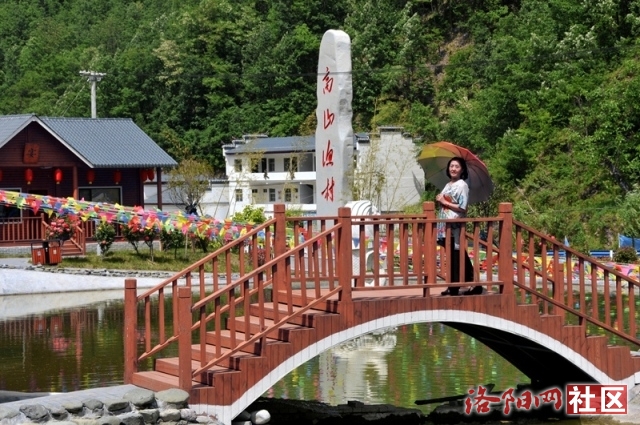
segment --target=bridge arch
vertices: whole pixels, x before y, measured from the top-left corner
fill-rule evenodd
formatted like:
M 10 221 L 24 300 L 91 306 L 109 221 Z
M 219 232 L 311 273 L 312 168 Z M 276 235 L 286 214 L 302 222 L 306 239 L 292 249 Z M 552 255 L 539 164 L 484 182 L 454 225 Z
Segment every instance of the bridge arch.
M 389 315 L 365 322 L 337 332 L 311 344 L 268 372 L 261 380 L 251 387 L 235 402 L 230 405 L 195 405 L 195 409 L 206 411 L 227 418 L 234 418 L 290 372 L 323 352 L 355 338 L 374 332 L 394 327 L 419 323 L 443 323 L 478 339 L 493 349 L 496 345 L 487 339 L 485 330 L 489 329 L 495 332 L 487 334 L 495 337 L 497 332 L 505 342 L 512 337 L 515 344 L 524 339 L 530 343 L 526 350 L 535 350 L 538 355 L 545 352 L 541 362 L 552 361 L 556 363 L 545 365 L 550 372 L 546 373 L 539 363 L 528 365 L 515 358 L 522 350 L 513 350 L 505 359 L 513 364 L 532 380 L 532 386 L 545 389 L 560 382 L 571 383 L 600 382 L 626 384 L 631 395 L 640 391 L 640 371 L 620 379 L 614 379 L 583 355 L 559 341 L 536 329 L 498 316 L 457 309 L 426 309 L 409 312 Z M 504 354 L 505 350 L 499 350 L 498 354 Z

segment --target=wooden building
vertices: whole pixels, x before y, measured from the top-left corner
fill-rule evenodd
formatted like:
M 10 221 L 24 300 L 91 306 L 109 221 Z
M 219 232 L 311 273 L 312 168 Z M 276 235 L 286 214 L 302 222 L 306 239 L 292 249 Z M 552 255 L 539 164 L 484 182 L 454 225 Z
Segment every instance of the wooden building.
M 18 192 L 66 198 L 71 197 L 88 201 L 114 203 L 129 206 L 144 206 L 144 194 L 143 185 L 145 180 L 161 181 L 162 167 L 177 167 L 176 161 L 169 155 L 130 119 L 114 118 L 66 118 L 44 117 L 30 114 L 0 116 L 0 189 Z M 41 229 L 47 220 L 46 216 L 0 204 L 0 246 L 22 245 L 42 239 Z M 84 223 L 84 237 L 90 239 L 93 235 L 90 223 Z M 162 208 L 162 199 L 158 199 L 157 207 Z

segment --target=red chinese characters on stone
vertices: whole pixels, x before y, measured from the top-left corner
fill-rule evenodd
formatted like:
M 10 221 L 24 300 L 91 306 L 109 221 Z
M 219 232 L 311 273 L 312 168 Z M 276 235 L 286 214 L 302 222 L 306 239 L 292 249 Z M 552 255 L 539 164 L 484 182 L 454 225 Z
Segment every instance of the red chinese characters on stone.
M 335 118 L 335 114 L 333 113 L 328 109 L 327 108 L 324 112 L 323 123 L 325 131 L 329 126 L 333 124 Z
M 327 183 L 325 187 L 321 193 L 325 200 L 332 201 L 334 200 L 334 188 L 335 182 L 333 177 L 329 178 L 331 179 L 327 178 Z
M 332 141 L 328 140 L 327 147 L 322 153 L 322 166 L 325 167 L 329 166 L 333 166 L 333 149 L 331 146 L 331 142 Z
M 330 76 L 330 72 L 329 67 L 326 67 L 326 72 L 322 80 L 324 84 L 323 90 L 323 94 L 330 93 L 331 93 L 333 85 L 334 79 Z

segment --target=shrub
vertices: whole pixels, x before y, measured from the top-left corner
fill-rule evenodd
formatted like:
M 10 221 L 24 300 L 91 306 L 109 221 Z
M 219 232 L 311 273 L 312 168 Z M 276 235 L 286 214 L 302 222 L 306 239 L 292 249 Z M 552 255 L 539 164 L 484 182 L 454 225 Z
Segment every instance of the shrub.
M 252 205 L 246 205 L 243 210 L 235 213 L 232 217 L 233 222 L 240 223 L 248 223 L 259 224 L 264 223 L 267 219 L 264 213 L 264 208 L 260 207 L 256 207 Z
M 136 253 L 139 254 L 138 245 L 141 238 L 141 230 L 140 226 L 139 221 L 135 216 L 126 224 L 121 224 L 121 229 L 123 236 L 133 247 Z
M 102 221 L 96 229 L 95 237 L 99 245 L 100 250 L 103 255 L 106 255 L 109 251 L 115 239 L 116 231 L 113 225 L 106 221 Z
M 174 259 L 177 259 L 177 249 L 183 246 L 185 243 L 186 236 L 180 231 L 175 229 L 168 231 L 162 228 L 160 235 L 160 239 L 162 246 L 163 250 L 168 251 L 172 249 L 174 250 Z
M 636 251 L 633 247 L 622 247 L 615 251 L 614 255 L 613 260 L 618 263 L 634 263 L 638 261 L 638 257 Z
M 67 240 L 74 236 L 78 223 L 78 219 L 75 215 L 63 214 L 52 219 L 46 232 L 46 239 L 52 240 L 56 239 Z

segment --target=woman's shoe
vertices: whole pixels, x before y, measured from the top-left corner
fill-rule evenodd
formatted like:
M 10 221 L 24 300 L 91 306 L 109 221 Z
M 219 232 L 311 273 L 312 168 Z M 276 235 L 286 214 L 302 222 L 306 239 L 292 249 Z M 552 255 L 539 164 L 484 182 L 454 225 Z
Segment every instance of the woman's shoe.
M 450 295 L 450 290 L 448 289 L 446 290 L 441 292 L 441 295 L 444 296 Z
M 482 286 L 477 286 L 472 289 L 468 290 L 464 292 L 464 295 L 473 295 L 482 294 L 483 290 Z

